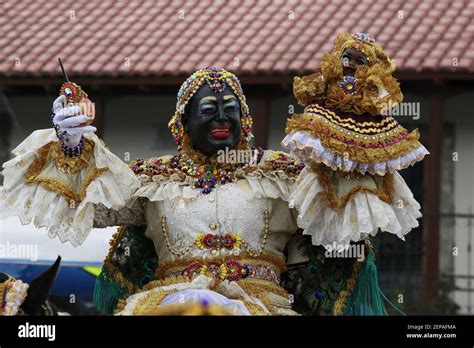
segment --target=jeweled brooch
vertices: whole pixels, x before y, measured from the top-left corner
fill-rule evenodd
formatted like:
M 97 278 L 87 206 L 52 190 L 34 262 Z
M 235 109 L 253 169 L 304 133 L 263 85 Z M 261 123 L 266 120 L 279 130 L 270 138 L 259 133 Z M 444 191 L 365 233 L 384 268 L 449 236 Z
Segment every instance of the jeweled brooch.
M 357 81 L 355 77 L 351 76 L 344 76 L 343 80 L 340 83 L 340 85 L 345 94 L 353 94 L 356 90 L 355 85 L 356 81 Z

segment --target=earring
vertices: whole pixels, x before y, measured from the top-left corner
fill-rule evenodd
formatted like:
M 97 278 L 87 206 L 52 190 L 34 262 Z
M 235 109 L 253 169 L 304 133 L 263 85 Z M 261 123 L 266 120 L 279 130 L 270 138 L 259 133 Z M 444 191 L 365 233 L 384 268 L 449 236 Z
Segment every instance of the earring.
M 242 130 L 246 136 L 251 132 L 253 123 L 253 120 L 250 114 L 246 113 L 241 117 Z
M 184 135 L 184 128 L 180 118 L 179 115 L 175 115 L 171 123 L 170 128 L 171 132 L 176 144 L 177 144 L 179 148 L 182 143 Z

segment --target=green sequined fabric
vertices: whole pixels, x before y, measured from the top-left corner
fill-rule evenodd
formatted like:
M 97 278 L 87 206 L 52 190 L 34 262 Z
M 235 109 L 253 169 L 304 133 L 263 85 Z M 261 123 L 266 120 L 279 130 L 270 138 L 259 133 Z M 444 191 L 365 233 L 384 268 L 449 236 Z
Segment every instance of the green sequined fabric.
M 287 272 L 282 276 L 282 284 L 289 293 L 294 294 L 294 310 L 303 315 L 386 315 L 377 279 L 377 271 L 375 265 L 375 252 L 371 241 L 359 242 L 364 245 L 365 255 L 364 260 L 359 262 L 356 258 L 327 257 L 325 248 L 321 246 L 313 246 L 309 237 L 301 240 L 299 247 L 303 254 L 307 256 L 310 261 L 289 268 Z
M 158 258 L 152 241 L 145 236 L 146 225 L 138 226 L 129 225 L 120 228 L 112 240 L 109 253 L 105 261 L 101 272 L 97 278 L 94 292 L 93 303 L 96 308 L 110 314 L 113 313 L 119 299 L 120 299 L 142 287 L 151 281 L 156 279 L 155 272 L 158 262 Z

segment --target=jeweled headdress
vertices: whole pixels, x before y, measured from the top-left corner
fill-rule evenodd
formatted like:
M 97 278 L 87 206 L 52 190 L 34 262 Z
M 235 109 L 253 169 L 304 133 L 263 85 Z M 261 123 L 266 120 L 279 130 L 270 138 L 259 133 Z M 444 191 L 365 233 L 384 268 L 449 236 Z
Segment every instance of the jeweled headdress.
M 182 119 L 187 105 L 195 93 L 206 83 L 216 94 L 222 92 L 227 85 L 231 88 L 239 100 L 241 107 L 241 115 L 242 132 L 247 141 L 251 139 L 252 119 L 249 113 L 249 109 L 239 80 L 234 74 L 226 70 L 213 67 L 215 68 L 206 68 L 200 69 L 193 73 L 180 87 L 177 97 L 176 111 L 172 118 L 168 124 L 180 152 L 185 133 L 182 123 Z

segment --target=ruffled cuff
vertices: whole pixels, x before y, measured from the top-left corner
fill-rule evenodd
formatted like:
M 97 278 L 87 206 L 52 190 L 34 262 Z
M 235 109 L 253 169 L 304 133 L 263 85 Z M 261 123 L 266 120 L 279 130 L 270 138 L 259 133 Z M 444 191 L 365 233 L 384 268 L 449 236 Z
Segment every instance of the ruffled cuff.
M 300 228 L 304 229 L 303 234 L 311 235 L 313 245 L 326 245 L 335 243 L 346 245 L 377 234 L 379 230 L 394 234 L 404 241 L 404 235 L 419 225 L 417 219 L 421 217 L 420 206 L 401 176 L 396 171 L 391 177 L 381 178 L 379 180 L 390 180 L 380 186 L 388 185 L 386 189 L 376 186 L 370 187 L 370 177 L 364 177 L 360 179 L 346 179 L 345 194 L 341 198 L 341 191 L 337 192 L 338 196 L 335 201 L 331 196 L 330 187 L 324 183 L 322 177 L 307 167 L 302 172 L 295 185 L 295 189 L 290 198 L 290 206 L 294 206 L 298 211 L 297 223 Z
M 1 190 L 0 218 L 18 215 L 22 224 L 29 224 L 33 220 L 37 228 L 47 227 L 50 237 L 58 237 L 63 242 L 69 241 L 75 246 L 82 244 L 93 227 L 94 214 L 96 207 L 99 203 L 110 209 L 116 210 L 124 207 L 140 184 L 129 167 L 109 151 L 95 134 L 89 133 L 84 135 L 90 146 L 90 151 L 87 156 L 72 162 L 58 156 L 55 146 L 59 145 L 54 130 L 47 129 L 34 132 L 12 151 L 16 157 L 3 164 L 4 185 Z
M 423 145 L 419 143 L 411 150 L 403 154 L 394 157 L 387 148 L 387 160 L 376 160 L 370 161 L 370 153 L 362 154 L 360 157 L 369 161 L 363 163 L 360 159 L 356 159 L 350 155 L 351 145 L 347 145 L 346 149 L 342 148 L 341 151 L 336 151 L 326 144 L 319 138 L 312 135 L 307 131 L 294 131 L 287 135 L 282 141 L 283 146 L 290 149 L 292 155 L 307 163 L 322 163 L 334 170 L 349 171 L 356 171 L 362 174 L 382 175 L 406 168 L 423 159 L 429 153 Z M 409 137 L 417 138 L 418 133 L 414 132 L 409 135 Z M 339 147 L 342 144 L 338 143 Z

